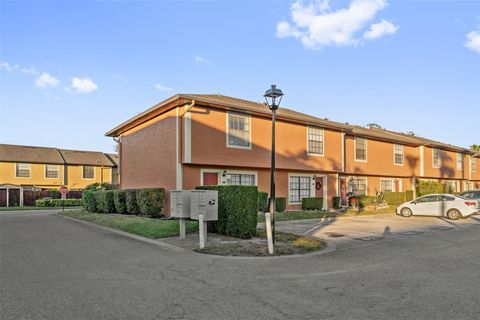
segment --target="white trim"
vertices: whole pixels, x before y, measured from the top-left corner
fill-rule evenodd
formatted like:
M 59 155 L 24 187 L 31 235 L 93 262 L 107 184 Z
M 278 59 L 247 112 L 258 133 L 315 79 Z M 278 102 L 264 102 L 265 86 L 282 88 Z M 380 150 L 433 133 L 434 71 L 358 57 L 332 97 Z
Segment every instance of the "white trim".
M 345 152 L 345 143 L 346 143 L 345 139 L 346 135 L 345 132 L 342 132 L 342 142 L 341 146 L 342 164 L 342 172 L 345 172 L 346 165 Z
M 472 173 L 476 173 L 477 171 L 477 158 L 475 157 L 471 157 L 470 155 L 470 169 Z M 476 165 L 471 165 L 474 163 Z M 474 170 L 471 169 L 474 168 Z
M 20 179 L 30 179 L 32 175 L 32 165 L 29 163 L 24 163 L 18 162 L 20 163 L 15 163 L 14 170 L 14 177 Z M 27 177 L 21 177 L 17 176 L 17 164 L 24 164 L 29 166 L 29 176 Z
M 290 199 L 291 190 L 290 187 L 290 179 L 292 176 L 297 177 L 308 177 L 310 181 L 310 197 L 315 194 L 315 183 L 313 180 L 314 174 L 300 173 L 288 173 L 288 182 L 287 180 L 288 186 L 288 193 L 287 197 L 288 197 L 287 201 L 288 205 L 300 205 L 302 204 L 301 200 L 300 202 L 291 202 Z
M 403 192 L 403 180 L 404 179 L 400 178 L 382 177 L 379 179 L 380 183 L 379 187 L 380 191 L 385 191 L 381 189 L 381 185 L 382 181 L 390 181 L 392 184 L 392 189 L 394 189 L 390 192 L 396 192 L 395 189 L 395 181 L 399 181 L 399 191 L 397 192 Z
M 420 177 L 423 177 L 424 175 L 424 147 L 422 144 L 420 147 Z
M 177 107 L 176 110 L 176 190 L 182 190 L 183 188 L 183 178 L 182 165 L 180 162 L 180 156 L 181 144 L 179 130 L 180 130 L 179 125 L 180 120 L 179 117 L 179 107 Z
M 44 167 L 44 173 L 45 179 L 53 180 L 57 179 L 61 179 L 60 176 L 60 172 L 59 165 L 47 164 L 45 164 Z M 47 177 L 47 166 L 53 166 L 57 167 L 57 178 L 51 178 Z
M 440 168 L 442 165 L 442 159 L 441 150 L 437 148 L 432 148 L 432 168 Z M 435 150 L 438 150 L 439 154 L 439 164 L 437 167 L 435 164 L 434 158 L 435 159 L 434 153 L 435 155 Z
M 95 180 L 96 178 L 96 169 L 97 167 L 93 165 L 84 165 L 80 166 L 82 167 L 82 180 Z M 93 174 L 94 172 L 93 178 L 84 178 L 84 168 L 85 166 L 89 167 L 93 167 Z
M 226 146 L 227 148 L 231 148 L 247 150 L 251 150 L 252 148 L 252 138 L 251 140 L 253 126 L 252 119 L 251 115 L 243 113 L 237 112 L 228 111 L 224 114 L 226 114 Z M 241 146 L 231 145 L 229 142 L 229 118 L 230 114 L 240 116 L 248 117 L 249 121 L 249 146 Z
M 218 181 L 219 185 L 227 185 L 227 175 L 230 174 L 237 174 L 254 175 L 254 185 L 258 187 L 258 172 L 256 171 L 240 170 L 218 169 L 202 168 L 200 170 L 200 185 L 202 186 L 204 185 L 203 176 L 204 173 L 217 173 L 218 175 Z M 223 176 L 224 171 L 225 172 L 225 176 Z
M 325 132 L 324 128 L 315 126 L 311 126 L 307 125 L 306 128 L 306 140 L 307 146 L 306 144 L 307 154 L 309 156 L 320 157 L 324 157 L 325 153 Z M 309 150 L 309 129 L 311 128 L 320 130 L 322 133 L 322 153 L 311 153 Z
M 393 164 L 396 166 L 404 166 L 405 160 L 405 146 L 401 144 L 393 144 Z M 402 162 L 403 163 L 399 164 L 395 162 L 396 158 L 396 152 L 395 147 L 398 146 L 402 147 Z
M 363 176 L 346 176 L 347 180 L 347 192 L 349 192 L 349 182 L 351 178 L 355 179 L 356 180 L 364 180 L 365 182 L 365 194 L 363 195 L 367 196 L 369 195 L 368 188 L 368 178 Z M 353 193 L 353 189 L 352 187 L 352 191 Z
M 365 163 L 368 162 L 368 139 L 361 137 L 354 137 L 354 161 L 357 162 L 361 162 Z M 360 159 L 357 159 L 356 149 L 357 139 L 361 139 L 365 140 L 365 160 Z
M 191 163 L 191 115 L 190 111 L 187 111 L 184 116 L 184 162 L 187 163 Z M 185 109 L 189 107 L 190 106 L 184 106 Z
M 459 171 L 463 171 L 464 169 L 464 155 L 463 153 L 457 152 L 456 155 L 456 159 L 455 157 L 456 163 L 456 170 Z M 461 157 L 461 168 L 458 168 L 458 162 L 459 158 L 458 160 L 459 154 Z

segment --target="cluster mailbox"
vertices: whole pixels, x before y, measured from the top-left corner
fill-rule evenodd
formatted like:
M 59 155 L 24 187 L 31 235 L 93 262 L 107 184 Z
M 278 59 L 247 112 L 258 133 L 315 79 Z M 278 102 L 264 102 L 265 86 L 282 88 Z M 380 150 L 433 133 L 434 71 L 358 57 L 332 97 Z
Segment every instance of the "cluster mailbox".
M 214 221 L 218 220 L 218 191 L 208 190 L 191 190 L 190 211 L 190 217 L 195 220 L 199 220 L 199 215 L 202 214 L 204 221 Z
M 182 191 L 176 190 L 170 192 L 170 207 L 171 217 L 178 218 L 190 218 L 190 207 L 191 191 L 185 190 Z

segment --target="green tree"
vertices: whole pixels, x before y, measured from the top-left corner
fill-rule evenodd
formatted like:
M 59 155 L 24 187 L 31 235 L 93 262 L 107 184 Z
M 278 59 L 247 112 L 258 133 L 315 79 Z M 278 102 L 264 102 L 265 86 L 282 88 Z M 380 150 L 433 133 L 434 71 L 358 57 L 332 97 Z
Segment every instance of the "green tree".
M 474 144 L 469 147 L 473 150 L 480 151 L 480 145 Z

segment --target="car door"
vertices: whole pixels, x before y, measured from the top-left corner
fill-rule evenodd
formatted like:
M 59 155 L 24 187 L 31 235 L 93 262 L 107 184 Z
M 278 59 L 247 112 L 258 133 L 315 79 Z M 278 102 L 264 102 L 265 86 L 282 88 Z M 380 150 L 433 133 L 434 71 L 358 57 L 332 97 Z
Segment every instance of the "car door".
M 433 213 L 435 210 L 435 206 L 436 196 L 424 196 L 424 197 L 417 199 L 415 203 L 412 207 L 414 216 L 415 215 L 434 215 Z

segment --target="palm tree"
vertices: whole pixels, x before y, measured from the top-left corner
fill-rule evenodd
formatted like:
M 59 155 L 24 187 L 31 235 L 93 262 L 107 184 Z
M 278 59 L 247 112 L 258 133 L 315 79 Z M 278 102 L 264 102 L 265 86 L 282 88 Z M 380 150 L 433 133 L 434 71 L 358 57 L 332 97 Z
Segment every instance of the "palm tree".
M 473 150 L 480 151 L 480 145 L 474 144 L 469 147 Z

